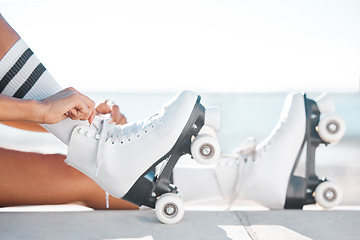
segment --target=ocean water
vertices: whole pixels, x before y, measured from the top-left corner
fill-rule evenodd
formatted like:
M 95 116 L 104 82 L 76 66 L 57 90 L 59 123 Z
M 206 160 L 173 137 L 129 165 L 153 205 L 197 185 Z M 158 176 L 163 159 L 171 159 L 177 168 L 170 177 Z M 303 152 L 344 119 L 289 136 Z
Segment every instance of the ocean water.
M 228 93 L 203 93 L 201 101 L 205 107 L 217 105 L 221 110 L 221 127 L 218 133 L 220 144 L 224 152 L 230 153 L 237 149 L 243 140 L 249 136 L 253 136 L 260 141 L 268 136 L 278 121 L 287 93 L 248 93 L 244 94 Z M 176 93 L 87 93 L 95 102 L 99 102 L 105 99 L 111 100 L 118 104 L 122 113 L 126 116 L 129 122 L 140 120 L 155 113 L 158 109 L 172 97 Z M 50 134 L 42 133 L 33 133 L 26 131 L 14 129 L 0 124 L 0 146 L 23 149 L 31 151 L 54 152 L 66 153 L 66 147 Z M 343 141 L 352 141 L 357 142 L 360 138 L 360 93 L 332 93 L 330 96 L 334 103 L 336 108 L 336 114 L 343 118 L 346 124 L 346 131 Z M 315 98 L 321 93 L 307 93 L 308 98 Z

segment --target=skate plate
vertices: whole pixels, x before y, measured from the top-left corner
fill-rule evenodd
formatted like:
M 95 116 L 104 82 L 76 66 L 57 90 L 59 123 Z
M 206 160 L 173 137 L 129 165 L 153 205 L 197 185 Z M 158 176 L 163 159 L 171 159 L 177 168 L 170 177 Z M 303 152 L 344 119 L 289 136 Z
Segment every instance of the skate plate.
M 184 210 L 181 196 L 176 186 L 171 183 L 171 178 L 172 172 L 180 157 L 185 154 L 192 154 L 192 150 L 191 147 L 196 148 L 193 143 L 200 138 L 199 133 L 205 124 L 206 112 L 205 108 L 200 103 L 200 96 L 198 96 L 195 106 L 187 123 L 177 141 L 171 150 L 160 159 L 157 161 L 147 170 L 141 176 L 122 198 L 139 206 L 147 206 L 151 208 L 155 208 L 158 219 L 165 224 L 173 224 L 178 222 L 183 218 Z M 215 140 L 209 144 L 208 142 L 202 142 L 202 144 L 198 144 L 196 151 L 205 156 L 205 160 L 211 157 L 213 159 L 220 156 L 220 147 L 214 145 L 218 144 L 216 139 L 209 135 L 205 135 L 206 141 L 210 139 Z M 216 116 L 214 111 L 210 111 L 211 116 L 210 120 Z M 217 122 L 211 122 L 212 125 Z M 204 134 L 201 138 L 204 139 Z

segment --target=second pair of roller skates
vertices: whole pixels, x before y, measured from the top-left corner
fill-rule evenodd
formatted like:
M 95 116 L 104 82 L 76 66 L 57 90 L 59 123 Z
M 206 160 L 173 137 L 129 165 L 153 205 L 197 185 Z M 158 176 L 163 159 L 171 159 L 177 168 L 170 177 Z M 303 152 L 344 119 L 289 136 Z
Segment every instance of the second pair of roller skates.
M 263 141 L 257 144 L 254 138 L 247 139 L 239 150 L 231 155 L 222 155 L 215 170 L 221 192 L 225 196 L 230 198 L 230 205 L 237 199 L 247 199 L 254 200 L 271 209 L 301 209 L 304 205 L 316 203 L 325 208 L 332 208 L 340 203 L 342 196 L 341 189 L 335 184 L 324 178 L 319 178 L 315 172 L 315 154 L 317 147 L 321 144 L 327 145 L 338 142 L 343 136 L 345 132 L 345 123 L 339 116 L 333 115 L 335 108 L 330 98 L 325 93 L 315 100 L 307 98 L 306 94 L 300 93 L 292 93 L 287 96 L 280 119 L 272 133 Z M 295 173 L 301 157 L 305 157 L 305 176 L 296 176 Z

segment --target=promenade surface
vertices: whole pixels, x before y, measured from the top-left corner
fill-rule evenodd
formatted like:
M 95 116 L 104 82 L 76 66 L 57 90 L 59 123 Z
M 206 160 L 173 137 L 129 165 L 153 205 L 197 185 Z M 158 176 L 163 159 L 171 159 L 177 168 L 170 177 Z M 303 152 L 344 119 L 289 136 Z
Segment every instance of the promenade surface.
M 153 210 L 145 209 L 138 211 L 117 211 L 111 210 L 97 211 L 71 205 L 7 208 L 0 209 L 0 238 L 9 240 L 16 239 L 38 240 L 45 239 L 68 239 L 120 240 L 131 239 L 154 240 L 212 239 L 217 240 L 239 239 L 243 240 L 252 239 L 274 239 L 278 240 L 285 239 L 322 239 L 326 240 L 337 239 L 359 239 L 360 233 L 360 207 L 341 206 L 333 210 L 322 210 L 317 207 L 311 207 L 307 210 L 268 210 L 246 206 L 239 210 L 231 211 L 205 210 L 187 210 L 184 217 L 180 223 L 173 225 L 166 225 L 159 222 Z

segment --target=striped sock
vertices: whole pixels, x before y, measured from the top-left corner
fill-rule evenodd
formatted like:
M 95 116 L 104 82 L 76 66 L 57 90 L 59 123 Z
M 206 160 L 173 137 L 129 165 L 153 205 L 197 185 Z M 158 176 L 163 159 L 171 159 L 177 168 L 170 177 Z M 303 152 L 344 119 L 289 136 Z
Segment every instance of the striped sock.
M 17 98 L 40 100 L 44 99 L 62 90 L 60 86 L 22 39 L 19 39 L 0 61 L 0 93 L 9 96 Z M 42 126 L 58 138 L 67 145 L 69 144 L 72 130 L 75 126 L 87 124 L 83 121 L 79 121 L 67 119 L 55 124 L 43 124 Z

